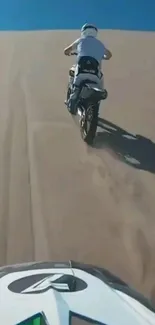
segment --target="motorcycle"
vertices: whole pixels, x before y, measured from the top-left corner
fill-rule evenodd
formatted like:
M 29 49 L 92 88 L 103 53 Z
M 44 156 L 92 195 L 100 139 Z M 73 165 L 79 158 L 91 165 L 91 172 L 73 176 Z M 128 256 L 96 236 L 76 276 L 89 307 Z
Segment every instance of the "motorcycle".
M 106 99 L 108 94 L 105 88 L 104 90 L 103 90 L 99 88 L 98 87 L 97 83 L 87 79 L 81 83 L 80 88 L 80 93 L 78 97 L 77 110 L 76 114 L 80 117 L 79 121 L 80 127 L 80 131 L 82 139 L 89 145 L 92 145 L 95 137 L 98 124 L 98 120 L 99 108 L 101 100 L 105 100 Z M 74 65 L 70 68 L 69 73 L 69 81 L 67 89 L 67 99 L 66 103 L 67 103 L 70 97 L 72 90 L 75 71 L 76 65 Z M 72 53 L 69 55 L 77 55 L 77 53 Z M 73 115 L 74 113 L 69 112 Z

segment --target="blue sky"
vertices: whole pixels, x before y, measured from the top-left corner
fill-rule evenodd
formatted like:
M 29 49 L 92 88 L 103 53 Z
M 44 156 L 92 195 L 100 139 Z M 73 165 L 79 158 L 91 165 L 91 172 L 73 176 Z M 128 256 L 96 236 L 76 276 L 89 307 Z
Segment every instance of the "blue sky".
M 155 31 L 155 0 L 113 0 L 55 0 L 57 1 L 49 0 L 0 0 L 0 30 L 31 30 L 54 29 L 79 29 L 81 25 L 88 21 L 88 22 L 95 23 L 99 28 L 112 29 Z

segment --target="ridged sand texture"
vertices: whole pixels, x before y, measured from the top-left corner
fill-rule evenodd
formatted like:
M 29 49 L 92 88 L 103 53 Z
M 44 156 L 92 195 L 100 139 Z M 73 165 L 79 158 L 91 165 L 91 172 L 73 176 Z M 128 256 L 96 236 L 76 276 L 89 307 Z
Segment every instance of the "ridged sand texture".
M 71 259 L 101 265 L 108 268 L 146 294 L 153 298 L 155 285 L 155 142 L 155 33 L 112 31 L 100 32 L 100 37 L 113 52 L 112 60 L 104 63 L 105 86 L 109 93 L 108 99 L 101 104 L 100 115 L 101 119 L 94 147 L 89 149 L 80 138 L 79 128 L 64 106 L 69 69 L 75 58 L 64 57 L 62 49 L 79 35 L 76 31 L 49 31 L 45 32 L 24 32 L 20 33 L 6 32 L 0 34 L 0 264 L 4 264 L 37 260 L 60 260 Z M 109 133 L 103 132 L 103 123 Z

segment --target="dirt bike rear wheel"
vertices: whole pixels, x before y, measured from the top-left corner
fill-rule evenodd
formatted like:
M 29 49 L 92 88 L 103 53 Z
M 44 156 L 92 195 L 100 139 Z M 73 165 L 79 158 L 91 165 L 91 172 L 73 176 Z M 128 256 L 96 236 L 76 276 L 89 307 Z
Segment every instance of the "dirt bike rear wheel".
M 99 105 L 90 105 L 85 112 L 85 113 L 82 117 L 80 121 L 80 128 L 81 136 L 84 141 L 85 142 L 89 145 L 92 145 L 96 134 L 97 127 L 98 121 L 98 117 Z

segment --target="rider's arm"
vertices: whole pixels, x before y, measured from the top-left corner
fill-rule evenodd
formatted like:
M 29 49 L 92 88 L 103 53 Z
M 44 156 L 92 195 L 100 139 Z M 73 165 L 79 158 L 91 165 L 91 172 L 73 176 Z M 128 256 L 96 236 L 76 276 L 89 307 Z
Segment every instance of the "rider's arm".
M 79 44 L 79 39 L 78 39 L 75 41 L 70 45 L 66 48 L 64 50 L 64 54 L 67 55 L 68 55 L 72 52 L 76 51 L 77 50 L 78 42 Z
M 112 56 L 112 55 L 111 51 L 106 48 L 104 48 L 104 60 L 109 60 Z

